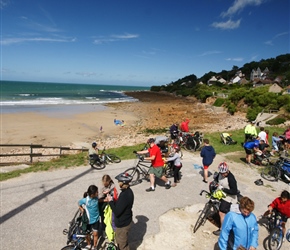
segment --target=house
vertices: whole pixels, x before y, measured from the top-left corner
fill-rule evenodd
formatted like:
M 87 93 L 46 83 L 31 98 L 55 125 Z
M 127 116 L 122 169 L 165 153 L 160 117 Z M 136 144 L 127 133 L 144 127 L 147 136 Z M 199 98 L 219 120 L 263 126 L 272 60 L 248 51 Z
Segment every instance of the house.
M 219 81 L 218 82 L 222 83 L 223 84 L 227 83 L 226 82 L 226 80 L 222 78 L 221 78 L 217 80 Z
M 260 68 L 258 66 L 257 70 L 255 70 L 253 69 L 250 76 L 250 80 L 253 81 L 255 80 L 253 79 L 259 78 L 257 79 L 265 80 L 269 74 L 269 69 L 266 67 L 263 72 L 262 72 Z
M 216 83 L 217 82 L 217 78 L 214 76 L 212 76 L 207 82 L 208 85 L 210 86 Z
M 276 93 L 280 93 L 283 89 L 276 83 L 272 84 L 269 88 L 269 92 Z

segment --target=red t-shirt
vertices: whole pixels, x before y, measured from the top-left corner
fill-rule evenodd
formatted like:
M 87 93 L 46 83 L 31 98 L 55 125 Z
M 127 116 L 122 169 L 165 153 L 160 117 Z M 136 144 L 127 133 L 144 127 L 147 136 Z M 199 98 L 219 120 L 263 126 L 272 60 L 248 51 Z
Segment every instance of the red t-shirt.
M 283 215 L 288 217 L 289 219 L 290 217 L 290 200 L 286 200 L 288 201 L 282 203 L 281 198 L 279 197 L 275 199 L 270 205 L 271 207 L 276 209 Z
M 163 161 L 160 149 L 155 143 L 154 146 L 148 149 L 150 156 L 150 157 L 154 155 L 155 155 L 155 159 L 153 160 L 152 161 L 152 166 L 155 167 L 163 167 L 164 163 L 164 161 Z

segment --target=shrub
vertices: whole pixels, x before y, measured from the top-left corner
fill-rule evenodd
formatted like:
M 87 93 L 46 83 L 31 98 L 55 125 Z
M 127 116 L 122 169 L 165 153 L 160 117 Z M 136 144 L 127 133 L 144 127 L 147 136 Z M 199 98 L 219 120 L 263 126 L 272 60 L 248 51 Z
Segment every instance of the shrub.
M 221 98 L 217 98 L 213 105 L 213 106 L 220 107 L 225 103 L 225 99 Z
M 273 119 L 266 122 L 266 124 L 273 125 L 277 125 L 282 124 L 287 120 L 285 118 L 281 117 L 277 117 Z

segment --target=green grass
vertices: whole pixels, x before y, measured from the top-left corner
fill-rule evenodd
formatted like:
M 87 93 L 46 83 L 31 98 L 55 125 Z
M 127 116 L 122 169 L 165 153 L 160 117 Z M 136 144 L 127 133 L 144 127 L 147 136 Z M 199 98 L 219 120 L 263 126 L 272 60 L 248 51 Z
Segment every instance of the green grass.
M 48 162 L 40 162 L 34 163 L 30 166 L 24 169 L 20 169 L 5 173 L 0 173 L 0 181 L 2 181 L 16 177 L 26 173 L 32 172 L 47 171 L 62 168 L 76 167 L 79 166 L 88 165 L 87 152 L 80 153 L 71 155 L 64 155 L 57 159 L 52 160 Z M 243 130 L 230 131 L 233 139 L 237 141 L 237 145 L 225 145 L 221 143 L 220 138 L 220 132 L 210 133 L 204 135 L 204 138 L 208 138 L 210 140 L 210 144 L 214 147 L 217 154 L 225 154 L 233 152 L 237 152 L 236 154 L 226 156 L 231 160 L 239 163 L 244 156 L 244 150 L 240 143 L 244 141 L 244 130 Z M 131 159 L 136 156 L 132 153 L 135 150 L 141 150 L 144 148 L 145 142 L 144 143 L 132 146 L 123 146 L 118 148 L 108 149 L 107 148 L 106 152 L 115 154 L 123 160 Z M 270 131 L 269 133 L 270 145 L 271 143 L 271 137 L 274 131 L 279 133 L 277 134 L 281 134 L 284 132 L 284 128 L 269 127 L 265 128 Z M 154 130 L 155 135 L 158 135 L 160 131 L 158 130 Z M 164 128 L 160 130 L 164 133 Z M 148 133 L 154 131 L 145 131 Z
M 0 181 L 2 181 L 17 177 L 18 177 L 22 174 L 33 172 L 46 171 L 58 169 L 63 168 L 67 168 L 88 165 L 88 152 L 83 152 L 75 154 L 68 155 L 64 155 L 59 158 L 46 162 L 37 162 L 32 164 L 28 167 L 24 169 L 19 169 L 9 172 L 0 174 Z M 106 150 L 106 153 L 110 153 L 115 154 L 123 160 L 131 159 L 135 157 L 133 153 L 134 150 L 139 150 L 143 149 L 145 144 L 140 144 L 133 146 L 125 146 Z

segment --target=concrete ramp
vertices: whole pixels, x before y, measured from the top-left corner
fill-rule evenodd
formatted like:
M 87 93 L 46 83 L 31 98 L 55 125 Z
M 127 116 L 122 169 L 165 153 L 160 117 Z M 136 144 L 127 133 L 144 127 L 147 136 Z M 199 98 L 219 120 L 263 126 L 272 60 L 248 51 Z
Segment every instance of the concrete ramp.
M 278 114 L 276 113 L 268 113 L 262 112 L 258 114 L 256 118 L 256 122 L 258 123 L 259 121 L 259 126 L 265 126 L 267 121 L 271 120 L 278 116 Z

